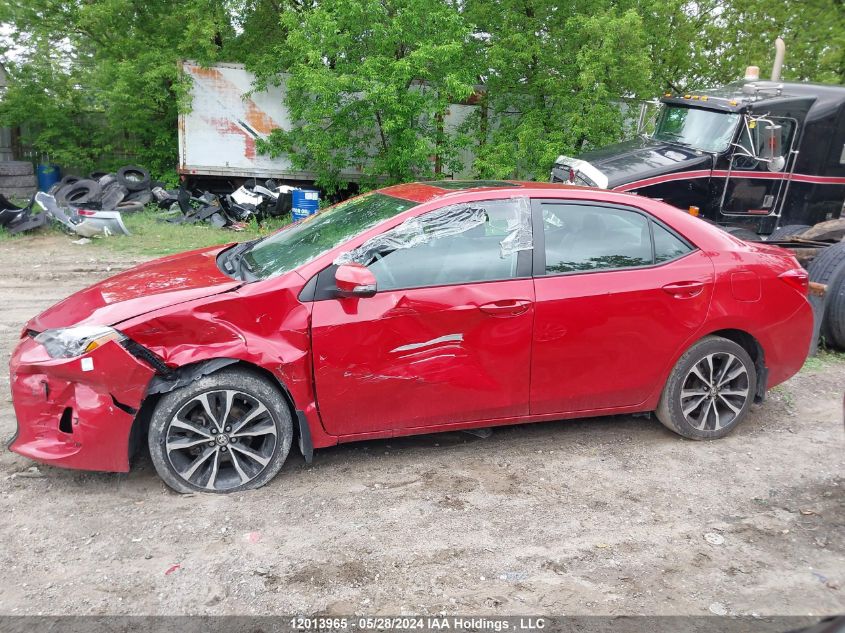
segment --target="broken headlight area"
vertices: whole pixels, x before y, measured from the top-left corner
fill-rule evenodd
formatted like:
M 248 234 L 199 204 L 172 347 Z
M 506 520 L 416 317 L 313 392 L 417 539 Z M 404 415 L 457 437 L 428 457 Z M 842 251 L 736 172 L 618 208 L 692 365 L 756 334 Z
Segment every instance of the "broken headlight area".
M 34 336 L 34 340 L 45 348 L 51 358 L 73 358 L 92 351 L 109 341 L 123 342 L 127 339 L 122 333 L 110 327 L 104 326 L 75 326 L 71 327 L 46 330 Z
M 127 350 L 122 335 L 110 328 L 75 327 L 48 331 L 21 339 L 10 360 L 12 400 L 18 424 L 16 436 L 10 447 L 12 451 L 38 461 L 68 468 L 125 472 L 128 468 L 128 446 L 134 420 L 146 396 L 147 388 L 156 372 L 150 365 Z M 48 339 L 52 352 L 36 338 Z M 79 356 L 67 357 L 84 349 L 90 350 Z

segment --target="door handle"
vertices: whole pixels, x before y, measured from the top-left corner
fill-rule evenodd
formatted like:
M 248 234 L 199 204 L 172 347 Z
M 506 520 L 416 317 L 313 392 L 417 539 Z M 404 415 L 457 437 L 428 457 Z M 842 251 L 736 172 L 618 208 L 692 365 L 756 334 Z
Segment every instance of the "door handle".
M 661 288 L 676 299 L 690 298 L 700 295 L 704 288 L 704 283 L 700 281 L 682 281 L 665 285 Z
M 522 300 L 510 299 L 492 302 L 481 305 L 479 309 L 484 312 L 496 316 L 516 316 L 524 313 L 529 309 L 531 302 L 527 300 Z

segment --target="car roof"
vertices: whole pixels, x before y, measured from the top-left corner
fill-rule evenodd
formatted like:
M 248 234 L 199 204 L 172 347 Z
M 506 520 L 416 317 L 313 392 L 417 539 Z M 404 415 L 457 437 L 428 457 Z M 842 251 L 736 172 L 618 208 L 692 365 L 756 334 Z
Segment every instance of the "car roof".
M 581 187 L 558 183 L 519 181 L 507 180 L 443 180 L 439 181 L 424 181 L 395 185 L 377 190 L 381 193 L 414 202 L 423 203 L 447 197 L 451 195 L 494 190 L 499 191 L 511 189 L 514 195 L 519 195 L 522 189 L 541 189 L 570 190 Z

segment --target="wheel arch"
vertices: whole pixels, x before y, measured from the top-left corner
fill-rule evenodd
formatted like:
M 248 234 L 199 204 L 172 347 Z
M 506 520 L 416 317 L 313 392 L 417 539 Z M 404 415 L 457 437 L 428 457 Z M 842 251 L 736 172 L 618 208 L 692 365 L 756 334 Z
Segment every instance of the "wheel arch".
M 304 416 L 297 409 L 289 389 L 280 378 L 266 368 L 246 360 L 235 358 L 214 358 L 187 364 L 174 369 L 166 376 L 156 375 L 151 381 L 144 399 L 133 422 L 129 437 L 128 450 L 130 460 L 145 443 L 144 440 L 148 432 L 151 417 L 159 401 L 164 394 L 192 383 L 207 375 L 211 375 L 225 368 L 234 368 L 251 373 L 263 378 L 276 387 L 283 397 L 291 415 L 294 433 L 293 440 L 297 442 L 304 457 L 310 463 L 312 453 L 310 431 Z
M 745 330 L 734 328 L 726 328 L 713 331 L 698 339 L 701 340 L 707 336 L 715 336 L 727 339 L 737 344 L 745 350 L 749 355 L 754 363 L 757 376 L 756 390 L 754 400 L 759 403 L 764 399 L 766 391 L 767 379 L 767 375 L 768 371 L 765 364 L 765 352 L 760 342 L 751 334 Z

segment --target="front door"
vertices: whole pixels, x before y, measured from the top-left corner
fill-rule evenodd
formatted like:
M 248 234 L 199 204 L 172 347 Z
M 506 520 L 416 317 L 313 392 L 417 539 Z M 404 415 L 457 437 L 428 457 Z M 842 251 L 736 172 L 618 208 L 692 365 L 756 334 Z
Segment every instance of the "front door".
M 681 347 L 700 328 L 708 309 L 713 283 L 713 265 L 707 256 L 664 226 L 631 207 L 562 202 L 536 203 L 535 235 L 542 223 L 544 244 L 535 239 L 535 327 L 531 373 L 531 414 L 549 414 L 632 406 L 643 402 L 659 383 L 663 372 Z
M 534 309 L 534 291 L 530 273 L 530 226 L 527 201 L 503 200 L 448 207 L 420 216 L 374 239 L 350 253 L 350 259 L 368 266 L 378 281 L 378 294 L 368 298 L 317 297 L 312 311 L 312 344 L 318 408 L 327 432 L 337 435 L 376 433 L 477 420 L 526 415 L 528 411 L 529 367 Z M 333 274 L 331 268 L 320 274 Z

